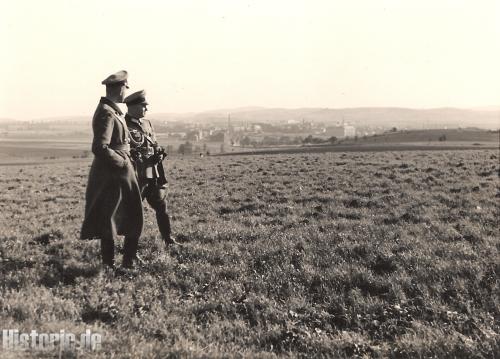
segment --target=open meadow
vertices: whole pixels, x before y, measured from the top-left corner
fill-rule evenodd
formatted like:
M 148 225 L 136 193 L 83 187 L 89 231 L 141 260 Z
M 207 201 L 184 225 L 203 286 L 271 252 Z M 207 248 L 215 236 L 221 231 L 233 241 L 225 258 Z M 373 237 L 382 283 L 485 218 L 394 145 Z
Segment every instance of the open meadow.
M 232 358 L 316 357 L 441 358 L 497 358 L 500 351 L 500 274 L 499 237 L 500 194 L 498 150 L 344 152 L 194 157 L 176 157 L 166 163 L 170 181 L 169 202 L 175 236 L 185 245 L 166 250 L 159 236 L 153 212 L 146 204 L 146 221 L 139 252 L 146 264 L 119 276 L 101 269 L 98 242 L 78 240 L 85 202 L 84 197 L 91 156 L 74 162 L 0 167 L 0 322 L 3 328 L 15 328 L 23 331 L 84 333 L 87 328 L 102 335 L 102 347 L 99 351 L 0 352 L 0 357 L 171 358 L 227 357 Z

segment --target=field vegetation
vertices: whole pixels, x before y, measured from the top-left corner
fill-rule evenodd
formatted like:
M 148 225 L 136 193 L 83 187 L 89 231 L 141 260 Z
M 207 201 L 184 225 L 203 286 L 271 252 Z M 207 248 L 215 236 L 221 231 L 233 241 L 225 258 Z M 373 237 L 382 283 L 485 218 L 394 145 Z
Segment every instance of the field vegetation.
M 277 357 L 494 358 L 500 353 L 499 252 L 499 165 L 498 150 L 425 151 L 345 152 L 174 158 L 167 164 L 170 182 L 169 202 L 175 234 L 184 246 L 165 250 L 160 239 L 152 210 L 146 209 L 146 223 L 139 250 L 146 264 L 121 274 L 106 271 L 100 266 L 98 242 L 79 240 L 89 162 L 2 167 L 0 174 L 0 327 L 42 332 L 84 332 L 88 328 L 103 335 L 101 351 L 0 353 L 0 357 L 51 357 L 142 358 L 211 357 L 269 358 Z
M 58 139 L 51 137 L 40 137 L 36 139 L 32 139 L 27 137 L 21 138 L 10 138 L 0 140 L 0 166 L 7 164 L 9 165 L 14 163 L 25 164 L 43 164 L 55 162 L 65 162 L 77 160 L 82 161 L 91 161 L 93 156 L 90 150 L 91 146 L 91 138 L 87 136 L 78 138 L 69 138 L 62 136 Z M 164 145 L 170 156 L 177 156 L 206 155 L 224 152 L 230 152 L 236 150 L 229 145 L 217 142 L 193 142 L 172 138 L 159 134 L 158 139 L 159 143 Z
M 357 140 L 368 143 L 415 143 L 446 142 L 454 144 L 462 144 L 470 142 L 481 143 L 485 145 L 496 145 L 500 139 L 500 134 L 499 130 L 482 130 L 474 128 L 456 129 L 410 130 L 400 130 L 393 128 L 392 130 L 384 133 L 373 136 L 359 136 Z

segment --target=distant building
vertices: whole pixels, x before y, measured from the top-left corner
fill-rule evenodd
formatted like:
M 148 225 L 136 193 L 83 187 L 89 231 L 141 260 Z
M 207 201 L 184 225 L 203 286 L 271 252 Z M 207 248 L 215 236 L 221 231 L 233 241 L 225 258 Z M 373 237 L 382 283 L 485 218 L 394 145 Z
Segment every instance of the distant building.
M 167 136 L 182 138 L 180 139 L 185 139 L 187 135 L 186 132 L 171 132 L 167 134 L 169 135 Z
M 338 138 L 342 138 L 346 136 L 344 134 L 344 130 L 343 126 L 330 126 L 326 128 L 326 132 L 325 133 L 329 136 L 333 136 Z
M 262 126 L 258 124 L 252 124 L 252 126 L 251 130 L 255 132 L 261 132 L 262 130 Z
M 356 130 L 354 126 L 348 125 L 342 124 L 344 125 L 339 125 L 327 127 L 324 133 L 325 134 L 329 136 L 333 136 L 338 138 L 355 137 L 356 134 Z
M 356 130 L 354 126 L 346 125 L 344 125 L 344 137 L 355 137 L 356 133 Z
M 203 131 L 199 129 L 195 129 L 197 130 L 190 131 L 186 136 L 186 139 L 190 141 L 198 141 L 202 139 L 203 139 Z
M 312 121 L 306 121 L 304 118 L 302 121 L 302 128 L 305 129 L 311 129 L 315 126 L 314 125 Z

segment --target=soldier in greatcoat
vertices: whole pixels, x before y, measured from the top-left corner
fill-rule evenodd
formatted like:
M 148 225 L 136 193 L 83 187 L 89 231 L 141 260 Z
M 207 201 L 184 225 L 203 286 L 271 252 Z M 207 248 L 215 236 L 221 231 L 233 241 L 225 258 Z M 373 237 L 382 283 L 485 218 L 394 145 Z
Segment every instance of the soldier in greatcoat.
M 139 185 L 141 189 L 142 198 L 147 200 L 150 206 L 155 210 L 158 227 L 166 246 L 179 244 L 171 234 L 171 223 L 167 207 L 167 181 L 162 161 L 166 156 L 165 150 L 158 144 L 152 124 L 149 120 L 144 118 L 146 113 L 148 104 L 145 97 L 145 90 L 140 90 L 123 99 L 127 106 L 127 113 L 125 117 L 130 133 L 130 137 L 132 156 L 135 160 L 138 177 Z
M 82 225 L 81 238 L 86 239 L 99 238 L 101 242 L 101 253 L 103 264 L 114 268 L 114 241 L 118 235 L 125 235 L 123 261 L 123 267 L 132 267 L 136 256 L 138 242 L 143 226 L 143 210 L 140 190 L 130 152 L 130 145 L 129 132 L 122 112 L 116 104 L 123 102 L 128 85 L 127 80 L 128 75 L 126 71 L 120 71 L 103 80 L 102 84 L 106 85 L 106 96 L 101 98 L 93 117 L 92 123 L 93 133 L 92 151 L 95 156 L 90 170 L 86 194 L 85 218 Z

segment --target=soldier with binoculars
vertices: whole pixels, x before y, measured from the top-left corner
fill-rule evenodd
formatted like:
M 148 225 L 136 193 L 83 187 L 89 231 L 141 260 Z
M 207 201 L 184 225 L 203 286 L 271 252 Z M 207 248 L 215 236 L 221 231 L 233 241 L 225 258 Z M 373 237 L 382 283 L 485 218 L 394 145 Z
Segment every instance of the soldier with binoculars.
M 155 211 L 159 229 L 164 241 L 167 246 L 178 244 L 175 239 L 171 234 L 171 226 L 170 219 L 167 208 L 167 181 L 162 161 L 166 158 L 167 155 L 164 149 L 157 142 L 151 121 L 144 119 L 148 104 L 145 97 L 145 90 L 140 90 L 123 99 L 127 106 L 127 112 L 125 118 L 130 134 L 131 153 L 135 163 L 139 185 L 141 190 L 141 194 Z

